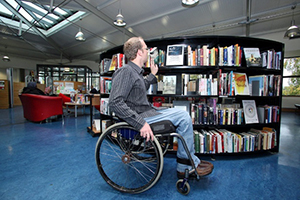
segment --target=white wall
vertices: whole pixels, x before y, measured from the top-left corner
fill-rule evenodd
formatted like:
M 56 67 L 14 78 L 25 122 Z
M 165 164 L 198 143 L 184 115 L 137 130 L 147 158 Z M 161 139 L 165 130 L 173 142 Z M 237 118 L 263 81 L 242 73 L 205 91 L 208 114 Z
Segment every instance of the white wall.
M 295 109 L 295 105 L 294 107 L 295 104 L 300 104 L 300 97 L 283 97 L 282 100 L 282 108 L 291 108 Z

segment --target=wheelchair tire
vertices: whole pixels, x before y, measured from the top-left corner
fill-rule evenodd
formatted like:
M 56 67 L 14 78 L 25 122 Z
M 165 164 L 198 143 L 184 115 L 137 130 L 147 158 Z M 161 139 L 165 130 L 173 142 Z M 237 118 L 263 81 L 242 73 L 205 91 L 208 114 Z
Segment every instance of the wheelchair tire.
M 183 180 L 184 179 L 179 179 L 176 183 L 176 187 L 178 192 L 184 195 L 188 195 L 190 191 L 190 186 L 188 182 Z
M 153 141 L 147 141 L 141 137 L 139 131 L 137 131 L 131 126 L 124 122 L 118 123 L 111 126 L 100 136 L 96 145 L 95 152 L 96 164 L 101 175 L 110 186 L 119 191 L 129 193 L 141 193 L 151 188 L 159 179 L 161 175 L 163 167 L 163 154 L 159 143 L 155 137 Z

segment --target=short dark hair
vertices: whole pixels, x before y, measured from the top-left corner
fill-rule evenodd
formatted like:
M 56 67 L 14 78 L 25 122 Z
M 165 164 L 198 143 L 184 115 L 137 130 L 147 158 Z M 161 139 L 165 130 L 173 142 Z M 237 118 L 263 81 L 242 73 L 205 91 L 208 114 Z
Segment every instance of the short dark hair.
M 123 53 L 124 51 L 125 56 L 128 60 L 132 60 L 136 58 L 136 56 L 138 49 L 142 49 L 142 45 L 141 40 L 144 40 L 140 37 L 133 37 L 129 39 L 125 42 L 123 49 Z

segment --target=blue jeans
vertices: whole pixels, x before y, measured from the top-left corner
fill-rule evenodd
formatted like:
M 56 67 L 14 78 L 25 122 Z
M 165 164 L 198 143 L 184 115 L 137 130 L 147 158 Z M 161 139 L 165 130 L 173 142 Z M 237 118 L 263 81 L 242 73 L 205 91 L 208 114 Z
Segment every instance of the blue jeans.
M 195 155 L 194 142 L 193 127 L 190 115 L 185 111 L 179 109 L 173 108 L 167 108 L 169 109 L 158 110 L 161 114 L 146 118 L 145 119 L 148 124 L 164 120 L 170 120 L 177 128 L 176 132 L 181 135 L 184 139 L 186 143 L 190 153 L 192 157 L 196 167 L 197 167 L 200 162 L 200 159 L 196 156 Z M 188 157 L 180 139 L 178 139 L 178 144 L 177 157 L 185 159 L 188 159 Z M 184 172 L 186 168 L 190 169 L 193 167 L 185 165 L 178 162 L 177 167 L 177 171 L 182 172 Z

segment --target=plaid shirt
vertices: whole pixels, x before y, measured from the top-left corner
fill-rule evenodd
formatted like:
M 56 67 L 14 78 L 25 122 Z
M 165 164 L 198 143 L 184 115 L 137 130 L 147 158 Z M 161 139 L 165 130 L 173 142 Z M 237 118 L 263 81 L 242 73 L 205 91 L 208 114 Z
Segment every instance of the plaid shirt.
M 147 96 L 147 91 L 151 84 L 158 83 L 156 78 L 151 72 L 147 77 L 143 77 L 144 70 L 132 62 L 128 61 L 130 62 L 117 70 L 113 75 L 112 80 L 112 84 L 111 93 L 109 99 L 109 106 L 110 110 L 114 112 L 118 117 L 124 120 L 138 130 L 140 130 L 146 122 L 143 118 L 149 117 L 160 114 L 156 110 L 148 101 Z

